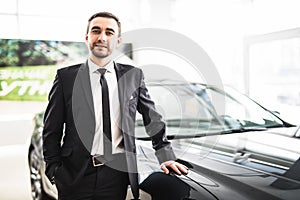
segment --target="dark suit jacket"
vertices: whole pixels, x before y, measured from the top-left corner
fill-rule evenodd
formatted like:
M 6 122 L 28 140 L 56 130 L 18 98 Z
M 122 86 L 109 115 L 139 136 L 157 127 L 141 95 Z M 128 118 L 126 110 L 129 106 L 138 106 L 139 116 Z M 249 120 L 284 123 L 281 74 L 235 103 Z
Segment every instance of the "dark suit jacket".
M 95 117 L 93 101 L 90 83 L 88 63 L 84 63 L 64 68 L 58 70 L 51 90 L 49 96 L 49 102 L 45 114 L 44 120 L 43 143 L 43 153 L 46 164 L 46 174 L 50 180 L 54 176 L 67 185 L 71 185 L 77 182 L 83 175 L 91 158 L 90 154 L 95 132 Z M 138 195 L 138 182 L 135 139 L 134 136 L 136 110 L 142 114 L 146 131 L 152 138 L 153 147 L 156 151 L 156 155 L 160 163 L 169 160 L 176 160 L 170 144 L 165 137 L 165 124 L 155 109 L 154 103 L 150 98 L 145 84 L 142 70 L 129 65 L 119 64 L 115 64 L 115 68 L 117 76 L 121 114 L 121 130 L 123 137 L 130 183 L 133 194 L 136 198 Z

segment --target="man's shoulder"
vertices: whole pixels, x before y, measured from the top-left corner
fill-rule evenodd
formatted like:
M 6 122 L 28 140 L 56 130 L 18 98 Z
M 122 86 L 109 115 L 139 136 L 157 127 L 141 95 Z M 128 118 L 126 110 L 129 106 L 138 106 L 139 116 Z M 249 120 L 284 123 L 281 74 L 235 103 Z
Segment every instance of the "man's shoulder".
M 116 63 L 116 65 L 117 69 L 123 71 L 121 70 L 130 71 L 135 71 L 137 72 L 142 71 L 140 68 L 130 64 L 118 63 Z
M 82 65 L 83 67 L 83 63 L 79 63 L 79 64 L 70 65 L 70 66 L 63 67 L 57 70 L 57 73 L 58 77 L 61 77 L 61 79 L 68 82 L 68 81 L 72 81 L 73 82 L 77 76 L 78 73 L 80 68 L 81 68 Z
M 136 68 L 136 67 L 130 64 L 121 63 L 117 63 L 116 61 L 116 65 L 121 68 L 128 69 Z
M 79 63 L 77 64 L 72 65 L 64 67 L 63 67 L 59 69 L 58 70 L 59 73 L 67 73 L 74 72 L 78 71 L 80 67 L 81 67 L 83 63 Z

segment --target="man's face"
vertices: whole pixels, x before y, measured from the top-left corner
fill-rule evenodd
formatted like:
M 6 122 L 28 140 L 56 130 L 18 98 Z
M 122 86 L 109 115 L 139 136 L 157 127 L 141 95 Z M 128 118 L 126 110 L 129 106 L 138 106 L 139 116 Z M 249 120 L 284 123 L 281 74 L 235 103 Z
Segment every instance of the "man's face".
M 87 34 L 86 35 L 86 42 L 89 48 L 91 54 L 90 56 L 100 59 L 105 58 L 111 55 L 118 45 L 120 43 L 121 39 L 119 36 L 118 24 L 115 20 L 111 18 L 97 17 L 90 22 L 90 26 Z

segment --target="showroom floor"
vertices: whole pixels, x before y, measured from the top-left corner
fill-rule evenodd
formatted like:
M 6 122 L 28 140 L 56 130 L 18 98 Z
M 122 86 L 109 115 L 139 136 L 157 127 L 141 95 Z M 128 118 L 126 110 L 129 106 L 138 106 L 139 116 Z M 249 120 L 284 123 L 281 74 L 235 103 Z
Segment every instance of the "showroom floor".
M 30 180 L 27 159 L 28 145 L 33 126 L 32 119 L 34 113 L 38 112 L 44 108 L 45 103 L 33 102 L 20 102 L 0 101 L 0 175 L 1 179 L 0 184 L 0 199 L 13 200 L 30 200 Z

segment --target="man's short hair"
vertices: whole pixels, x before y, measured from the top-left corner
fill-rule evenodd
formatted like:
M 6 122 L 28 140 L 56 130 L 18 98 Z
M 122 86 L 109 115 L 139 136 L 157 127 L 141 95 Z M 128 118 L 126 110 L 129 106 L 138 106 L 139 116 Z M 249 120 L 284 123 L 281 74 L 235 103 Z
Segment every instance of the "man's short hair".
M 118 17 L 111 13 L 107 12 L 100 12 L 96 13 L 89 18 L 87 27 L 87 31 L 86 33 L 90 32 L 89 31 L 90 26 L 90 22 L 94 19 L 98 17 L 111 18 L 115 20 L 117 22 L 119 30 L 118 31 L 118 35 L 120 38 L 121 34 L 121 24 Z

